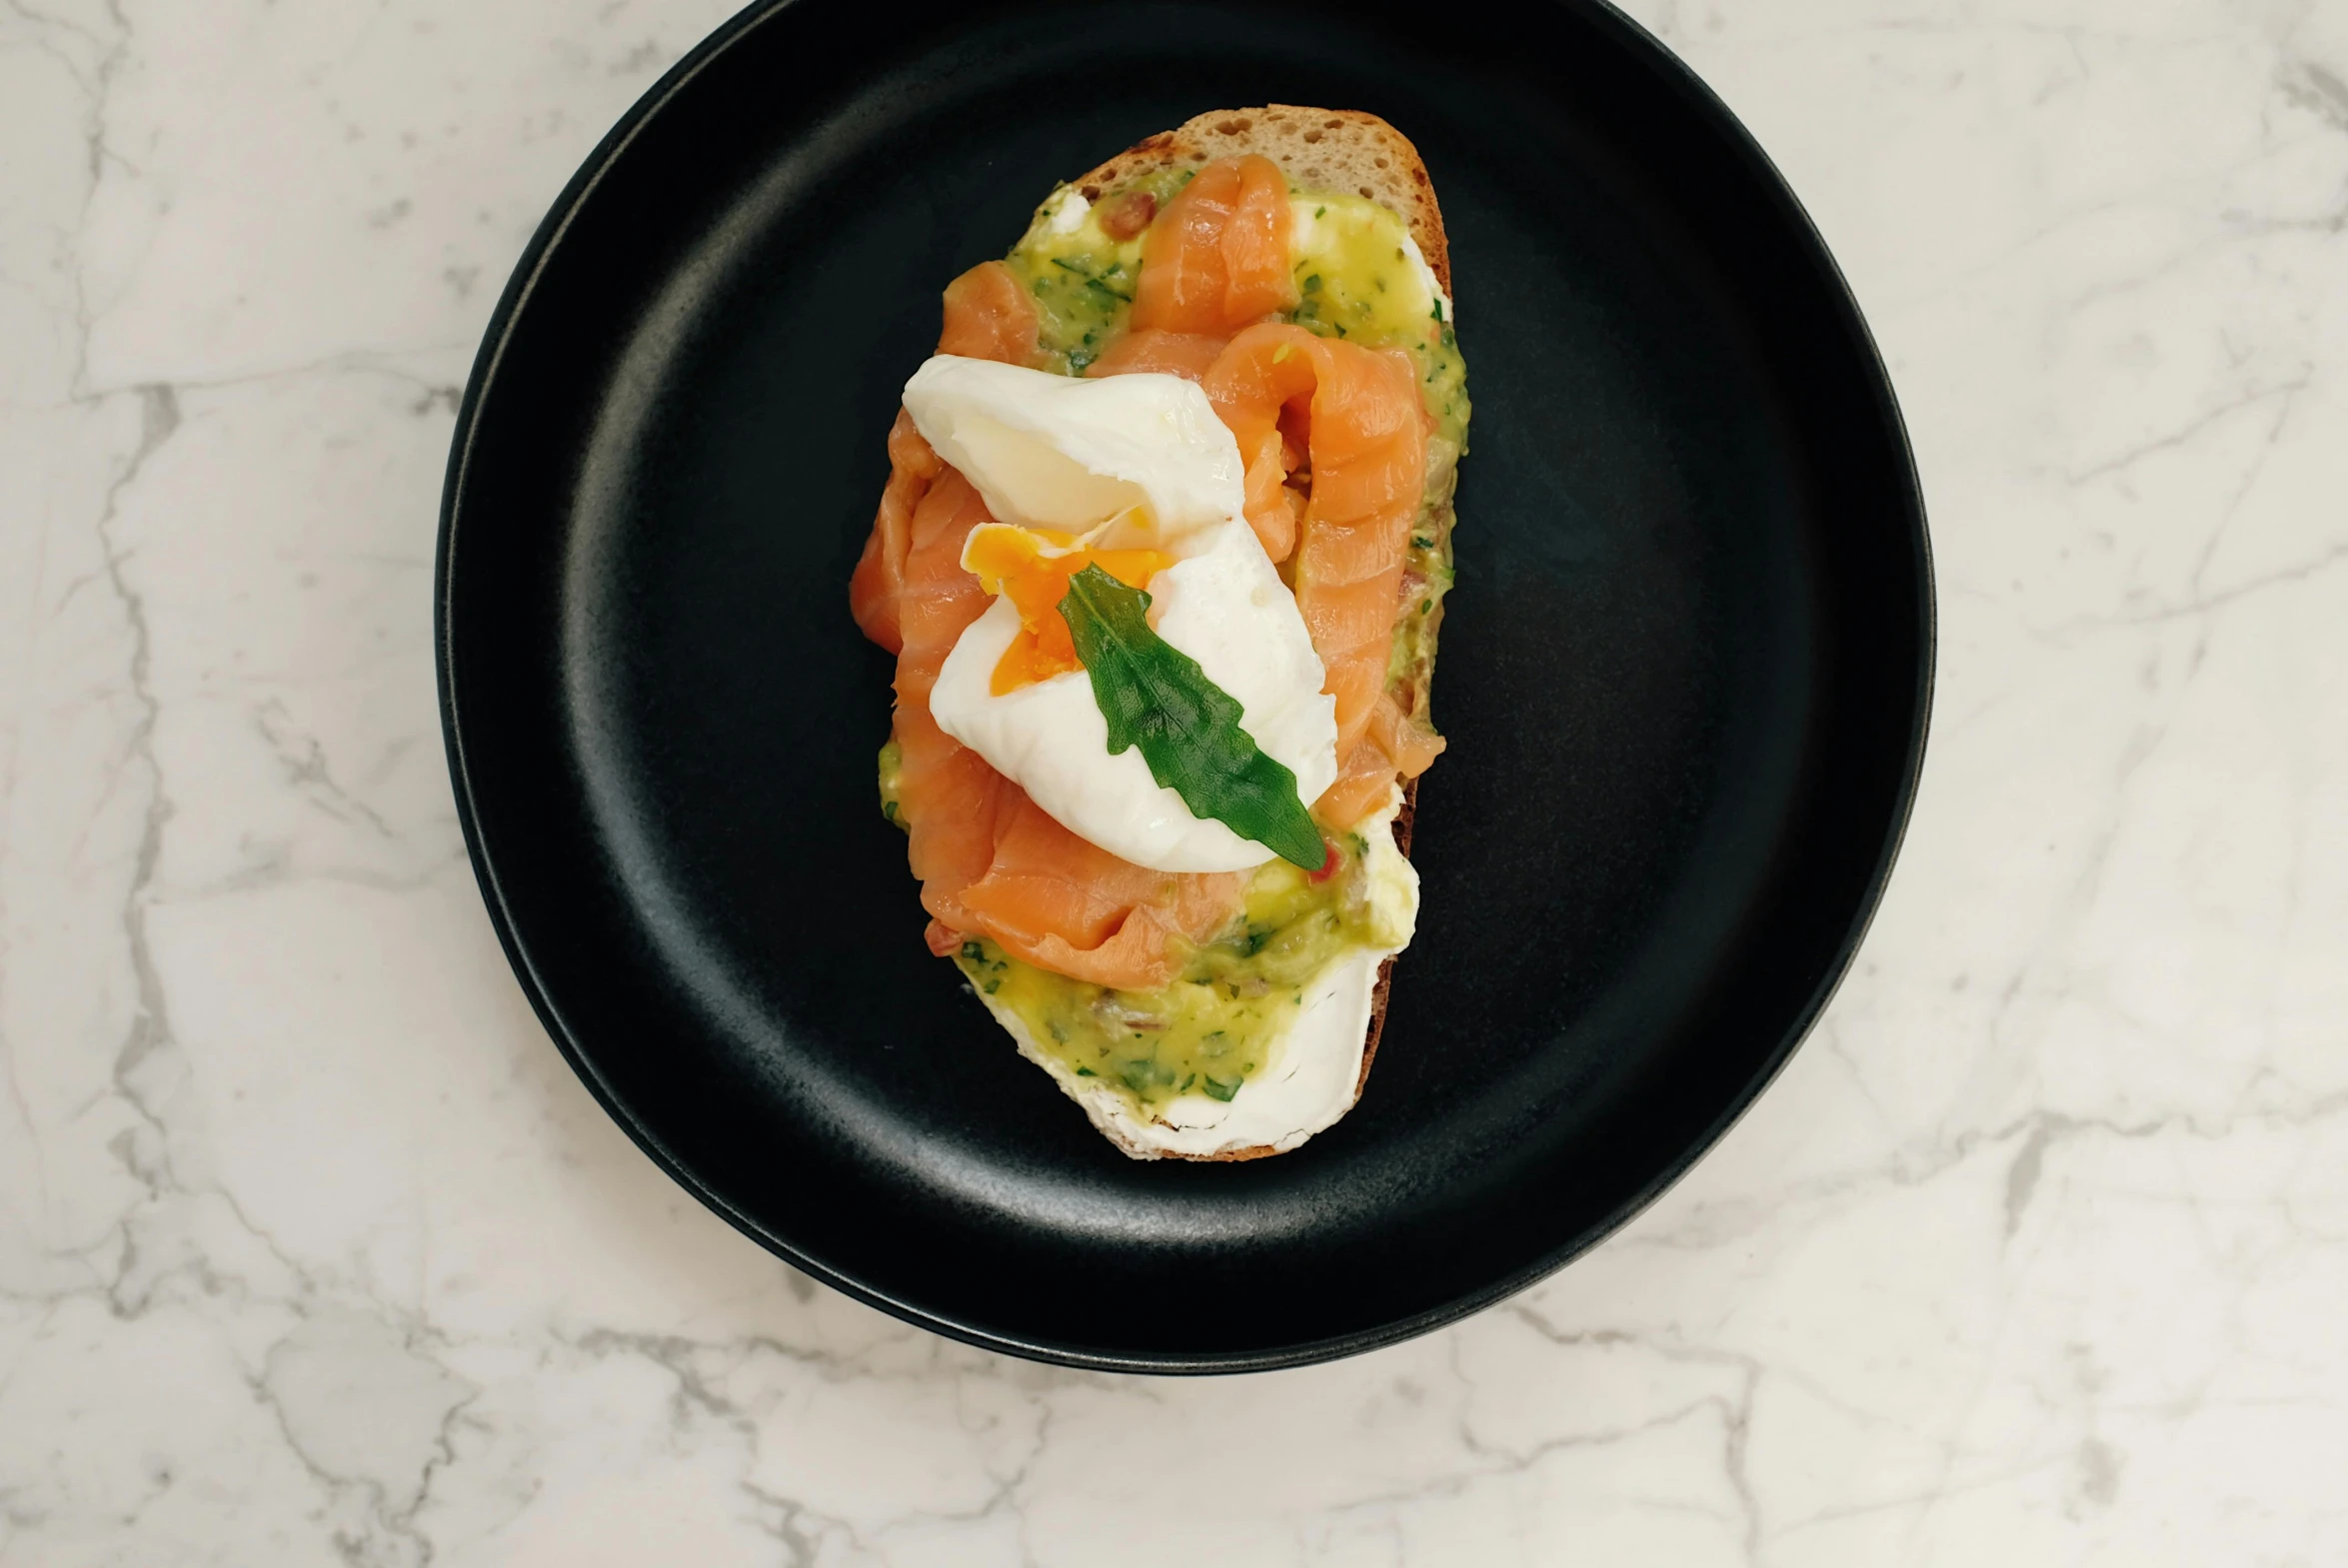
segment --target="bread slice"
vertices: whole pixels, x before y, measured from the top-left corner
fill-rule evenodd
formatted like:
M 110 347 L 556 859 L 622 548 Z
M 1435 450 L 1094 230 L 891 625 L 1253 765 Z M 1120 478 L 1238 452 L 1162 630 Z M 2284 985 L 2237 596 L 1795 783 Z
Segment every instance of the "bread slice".
M 1141 142 L 1072 182 L 1088 201 L 1098 203 L 1144 177 L 1170 168 L 1198 166 L 1216 158 L 1260 154 L 1280 166 L 1292 185 L 1313 189 L 1356 192 L 1398 214 L 1445 295 L 1452 293 L 1446 234 L 1430 176 L 1412 143 L 1389 123 L 1365 112 L 1278 104 L 1207 112 Z M 1378 967 L 1354 1097 L 1357 1101 L 1373 1062 L 1387 1012 L 1394 958 L 1391 954 Z M 1401 804 L 1392 826 L 1395 844 L 1406 856 L 1410 847 L 1418 780 L 1403 783 Z M 1266 1144 L 1203 1155 L 1171 1154 L 1166 1157 L 1221 1161 L 1256 1159 L 1282 1151 Z M 1437 505 L 1447 512 L 1452 474 L 1429 472 L 1428 486 L 1444 488 Z M 1410 712 L 1426 713 L 1430 695 L 1423 682 L 1411 694 Z M 1129 1153 L 1138 1152 L 1110 1133 Z

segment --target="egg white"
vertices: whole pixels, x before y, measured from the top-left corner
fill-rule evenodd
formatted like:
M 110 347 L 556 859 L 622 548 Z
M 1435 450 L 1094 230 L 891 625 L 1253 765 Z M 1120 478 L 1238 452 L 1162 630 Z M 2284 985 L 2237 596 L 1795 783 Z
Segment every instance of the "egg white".
M 1198 387 L 1172 375 L 1144 374 L 1084 380 L 984 360 L 942 355 L 926 361 L 906 384 L 903 403 L 932 448 L 972 483 L 997 521 L 1075 533 L 1130 511 L 1162 542 L 1241 515 L 1244 469 L 1234 441 Z

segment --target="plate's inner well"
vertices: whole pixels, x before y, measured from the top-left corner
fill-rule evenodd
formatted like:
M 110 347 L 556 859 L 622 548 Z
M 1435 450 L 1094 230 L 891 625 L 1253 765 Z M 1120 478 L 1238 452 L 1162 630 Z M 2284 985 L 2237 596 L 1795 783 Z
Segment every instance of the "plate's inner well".
M 636 1135 L 730 1217 L 835 1280 L 954 1331 L 1028 1352 L 1133 1365 L 1272 1364 L 1388 1339 L 1492 1297 L 1598 1237 L 1697 1154 L 1779 1063 L 1842 963 L 1881 881 L 1912 778 L 1929 638 L 1921 524 L 1894 413 L 1848 301 L 1788 200 L 1711 104 L 1618 20 L 1571 10 L 1474 16 L 1236 7 L 1088 7 L 1017 16 L 804 1 L 741 31 L 645 121 L 577 204 L 478 375 L 445 565 L 446 680 L 463 791 L 496 913 L 556 1035 Z M 934 345 L 943 283 L 1009 247 L 1055 182 L 1203 109 L 1275 101 L 1371 109 L 1418 143 L 1442 201 L 1476 409 L 1432 711 L 1451 748 L 1421 787 L 1415 854 L 1425 885 L 1418 939 L 1399 962 L 1383 1044 L 1361 1105 L 1295 1154 L 1243 1165 L 1134 1164 L 1105 1143 L 928 951 L 902 836 L 877 809 L 874 754 L 888 733 L 890 662 L 849 621 L 846 585 L 880 491 L 898 388 Z

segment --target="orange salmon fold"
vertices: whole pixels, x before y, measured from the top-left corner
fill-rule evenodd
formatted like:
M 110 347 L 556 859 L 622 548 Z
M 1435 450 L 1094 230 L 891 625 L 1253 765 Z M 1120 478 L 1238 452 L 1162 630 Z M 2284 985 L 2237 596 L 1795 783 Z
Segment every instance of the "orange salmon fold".
M 1208 163 L 1176 194 L 1147 232 L 1130 326 L 1136 333 L 1157 329 L 1180 333 L 1226 336 L 1240 328 L 1295 307 L 1299 297 L 1290 269 L 1291 216 L 1285 175 L 1266 157 L 1250 155 Z
M 1234 337 L 1203 380 L 1208 397 L 1237 442 L 1245 469 L 1246 517 L 1275 562 L 1293 557 L 1287 574 L 1335 702 L 1339 778 L 1314 805 L 1316 816 L 1345 827 L 1381 804 L 1394 778 L 1415 778 L 1439 753 L 1443 743 L 1426 725 L 1400 710 L 1385 686 L 1411 525 L 1422 501 L 1429 422 L 1410 359 L 1399 350 L 1371 350 L 1277 323 L 1249 327 Z M 1309 492 L 1301 495 L 1287 483 L 1300 466 L 1309 470 Z

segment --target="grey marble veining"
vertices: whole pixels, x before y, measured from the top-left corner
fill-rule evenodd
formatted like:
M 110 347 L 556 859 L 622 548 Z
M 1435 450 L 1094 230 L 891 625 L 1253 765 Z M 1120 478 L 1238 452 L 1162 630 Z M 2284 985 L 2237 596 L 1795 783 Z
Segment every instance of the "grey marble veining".
M 604 1118 L 546 1042 L 506 970 L 462 856 L 433 712 L 428 581 L 440 469 L 471 350 L 528 231 L 605 126 L 733 0 L 0 0 L 0 1564 L 1038 1565 L 1978 1564 L 2319 1565 L 2348 1551 L 2348 5 L 2335 0 L 1734 0 L 1633 6 L 1745 118 L 1808 204 L 1868 312 L 1903 396 L 1933 514 L 1944 622 L 1933 753 L 1900 872 L 1849 983 L 1784 1077 L 1703 1164 L 1628 1230 L 1546 1285 L 1451 1330 L 1337 1366 L 1186 1383 L 1057 1372 L 949 1345 L 797 1278 L 684 1197 Z

